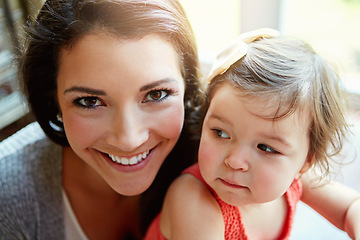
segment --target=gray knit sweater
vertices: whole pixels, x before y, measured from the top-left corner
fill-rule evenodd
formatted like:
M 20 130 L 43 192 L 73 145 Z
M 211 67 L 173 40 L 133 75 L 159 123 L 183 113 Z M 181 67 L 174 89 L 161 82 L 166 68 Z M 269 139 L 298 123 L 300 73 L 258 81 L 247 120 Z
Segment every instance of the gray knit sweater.
M 37 123 L 32 123 L 9 138 L 0 143 L 0 239 L 12 239 L 51 240 L 64 239 L 64 221 L 62 199 L 62 182 L 61 177 L 62 169 L 61 165 L 62 148 L 49 140 L 45 135 Z

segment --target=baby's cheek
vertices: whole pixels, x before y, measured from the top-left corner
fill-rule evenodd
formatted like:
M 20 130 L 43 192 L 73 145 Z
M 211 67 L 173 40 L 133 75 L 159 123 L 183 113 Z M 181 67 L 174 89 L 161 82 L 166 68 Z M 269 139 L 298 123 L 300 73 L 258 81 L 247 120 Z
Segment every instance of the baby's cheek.
M 212 148 L 205 146 L 203 145 L 205 144 L 201 144 L 199 150 L 199 157 L 198 161 L 201 162 L 207 162 L 212 161 L 212 160 L 211 156 L 213 155 L 213 151 Z
M 259 193 L 260 193 L 262 201 L 266 202 L 274 200 L 280 197 L 285 193 L 289 186 L 285 180 L 285 179 L 280 178 L 281 174 L 277 172 L 273 172 L 269 169 L 264 171 L 257 175 L 257 180 L 253 181 L 258 185 L 254 188 L 259 190 L 262 189 Z
M 212 172 L 212 168 L 216 168 L 219 164 L 220 159 L 218 159 L 216 149 L 205 141 L 201 141 L 199 151 L 198 161 L 201 169 L 203 173 L 207 173 Z

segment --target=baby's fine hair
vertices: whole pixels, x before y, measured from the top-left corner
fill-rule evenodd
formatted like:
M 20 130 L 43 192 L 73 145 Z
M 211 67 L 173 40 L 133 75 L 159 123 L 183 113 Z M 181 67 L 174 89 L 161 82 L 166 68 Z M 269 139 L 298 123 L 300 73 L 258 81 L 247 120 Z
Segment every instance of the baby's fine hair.
M 329 159 L 341 151 L 348 127 L 344 116 L 347 104 L 346 99 L 346 92 L 342 86 L 338 75 L 325 60 L 315 53 L 311 46 L 301 40 L 289 37 L 280 36 L 271 38 L 259 38 L 249 43 L 246 55 L 235 63 L 224 73 L 212 79 L 208 87 L 208 95 L 210 99 L 219 85 L 226 81 L 231 83 L 240 90 L 241 94 L 252 97 L 268 98 L 277 99 L 279 103 L 277 110 L 271 117 L 274 121 L 288 116 L 296 111 L 301 110 L 310 115 L 310 128 L 308 133 L 310 140 L 310 150 L 315 156 L 311 163 L 320 168 L 323 177 L 329 173 Z

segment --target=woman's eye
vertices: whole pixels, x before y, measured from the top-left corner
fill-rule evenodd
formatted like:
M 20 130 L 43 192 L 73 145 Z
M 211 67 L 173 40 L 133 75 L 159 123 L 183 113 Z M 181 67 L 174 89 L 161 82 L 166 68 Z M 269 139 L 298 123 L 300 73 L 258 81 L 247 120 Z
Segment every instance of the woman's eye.
M 145 101 L 159 101 L 163 100 L 168 97 L 171 93 L 170 90 L 151 90 L 145 97 Z
M 279 153 L 279 152 L 268 146 L 264 144 L 258 144 L 258 145 L 257 147 L 261 150 L 267 153 Z
M 217 129 L 213 129 L 213 131 L 215 131 L 216 136 L 221 137 L 219 138 L 229 139 L 230 139 L 230 138 L 227 133 L 221 130 Z
M 82 107 L 89 108 L 94 108 L 99 106 L 103 106 L 104 105 L 101 100 L 96 97 L 83 97 L 75 100 L 75 103 L 78 105 Z

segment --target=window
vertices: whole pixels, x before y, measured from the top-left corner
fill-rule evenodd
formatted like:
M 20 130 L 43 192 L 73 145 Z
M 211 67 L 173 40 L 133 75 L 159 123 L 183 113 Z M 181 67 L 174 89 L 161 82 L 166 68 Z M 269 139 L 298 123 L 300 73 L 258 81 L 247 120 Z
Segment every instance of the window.
M 241 16 L 240 12 L 241 8 L 241 1 L 237 0 L 221 0 L 223 1 L 215 0 L 180 0 L 187 14 L 196 36 L 196 38 L 198 45 L 200 61 L 203 63 L 203 72 L 208 72 L 215 57 L 217 52 L 218 52 L 230 41 L 235 38 L 240 34 L 241 24 Z
M 318 53 L 326 59 L 337 66 L 340 74 L 344 81 L 345 85 L 351 92 L 360 93 L 360 0 L 283 0 L 282 7 L 282 13 L 280 19 L 280 29 L 283 33 L 297 36 L 309 42 Z
M 200 60 L 205 66 L 204 72 L 206 73 L 216 54 L 227 43 L 243 32 L 263 27 L 271 27 L 279 30 L 284 34 L 298 37 L 310 43 L 319 54 L 336 66 L 344 81 L 346 87 L 351 91 L 360 94 L 360 0 L 265 0 L 195 0 L 179 0 L 183 5 L 193 27 L 198 43 Z

